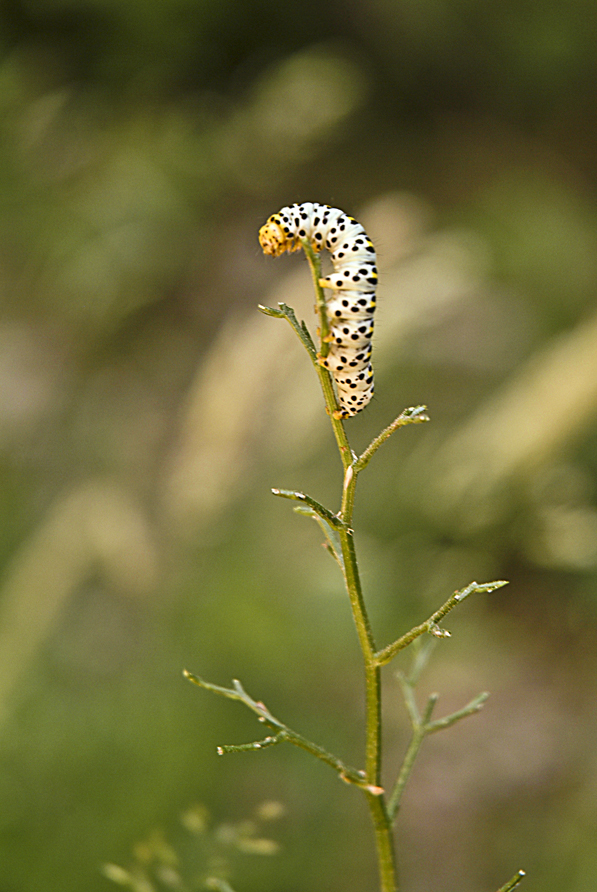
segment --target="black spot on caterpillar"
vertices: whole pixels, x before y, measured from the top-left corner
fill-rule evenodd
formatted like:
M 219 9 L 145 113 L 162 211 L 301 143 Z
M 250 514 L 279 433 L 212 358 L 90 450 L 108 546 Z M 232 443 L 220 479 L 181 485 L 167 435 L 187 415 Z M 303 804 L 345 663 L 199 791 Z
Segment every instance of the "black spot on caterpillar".
M 301 239 L 307 239 L 318 253 L 324 248 L 330 252 L 333 266 L 333 275 L 320 279 L 320 286 L 331 291 L 331 296 L 325 300 L 330 329 L 329 353 L 321 362 L 331 373 L 334 379 L 343 418 L 356 415 L 370 402 L 374 389 L 371 360 L 377 274 L 375 249 L 361 224 L 341 210 L 316 203 L 304 203 L 282 208 L 279 212 L 271 216 L 259 232 L 259 240 L 264 253 L 275 256 L 301 249 Z

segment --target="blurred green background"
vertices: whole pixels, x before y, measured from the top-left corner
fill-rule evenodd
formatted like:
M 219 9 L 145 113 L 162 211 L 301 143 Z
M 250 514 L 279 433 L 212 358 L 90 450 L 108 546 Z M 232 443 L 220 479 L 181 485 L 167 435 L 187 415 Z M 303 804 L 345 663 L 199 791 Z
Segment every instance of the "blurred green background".
M 339 499 L 340 467 L 314 376 L 288 325 L 258 315 L 255 304 L 286 300 L 313 322 L 309 273 L 302 258 L 264 259 L 256 232 L 269 215 L 294 200 L 327 202 L 359 217 L 377 246 L 381 280 L 374 350 L 377 390 L 373 405 L 346 425 L 357 450 L 406 406 L 427 403 L 432 423 L 399 432 L 361 477 L 355 520 L 363 574 L 378 643 L 386 644 L 473 579 L 508 578 L 508 588 L 465 605 L 446 622 L 453 638 L 439 643 L 420 693 L 440 690 L 439 716 L 487 688 L 493 693 L 482 714 L 430 739 L 416 768 L 397 827 L 404 892 L 495 890 L 520 867 L 528 871 L 528 890 L 591 892 L 597 887 L 597 763 L 595 699 L 597 620 L 597 101 L 596 7 L 585 0 L 501 0 L 348 0 L 281 4 L 262 0 L 5 0 L 0 21 L 0 290 L 0 892 L 100 892 L 115 888 L 100 872 L 105 861 L 127 864 L 134 844 L 156 828 L 184 844 L 178 816 L 193 802 L 205 803 L 216 823 L 241 821 L 265 799 L 283 802 L 287 814 L 271 832 L 283 847 L 272 859 L 240 853 L 231 880 L 239 892 L 376 889 L 373 844 L 363 801 L 326 767 L 291 747 L 218 758 L 217 744 L 251 741 L 263 731 L 245 709 L 195 689 L 181 678 L 184 666 L 221 685 L 237 677 L 279 717 L 352 763 L 362 763 L 362 685 L 356 637 L 338 574 L 315 528 L 268 494 L 271 486 L 303 489 L 334 508 Z M 409 739 L 392 665 L 386 672 L 388 784 Z

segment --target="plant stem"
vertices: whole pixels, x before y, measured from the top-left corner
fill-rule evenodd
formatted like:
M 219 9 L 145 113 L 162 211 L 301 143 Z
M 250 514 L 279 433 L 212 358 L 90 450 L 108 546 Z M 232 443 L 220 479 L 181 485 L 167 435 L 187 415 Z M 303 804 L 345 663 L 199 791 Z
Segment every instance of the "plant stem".
M 339 450 L 341 460 L 345 471 L 353 463 L 353 455 L 340 416 L 340 412 L 330 373 L 320 362 L 316 361 L 316 368 L 323 392 L 327 410 Z M 321 273 L 321 261 L 319 256 L 313 249 L 308 241 L 304 239 L 303 248 L 309 264 L 316 296 L 316 306 L 320 321 L 320 348 L 318 357 L 325 358 L 329 351 L 329 344 L 327 338 L 329 327 L 327 318 L 325 297 L 320 283 Z
M 380 795 L 366 793 L 375 832 L 381 892 L 397 892 L 398 886 L 392 831 L 392 824 L 381 789 L 381 672 L 376 657 L 376 648 L 363 596 L 358 568 L 353 532 L 349 527 L 352 516 L 343 516 L 349 528 L 342 528 L 339 532 L 344 568 L 344 575 L 364 662 L 366 693 L 366 775 L 368 784 L 380 790 Z
M 364 661 L 366 688 L 367 717 L 366 726 L 366 771 L 368 782 L 375 786 L 380 786 L 380 727 L 381 723 L 380 708 L 380 672 L 375 659 L 375 645 L 362 592 L 352 530 L 342 529 L 339 534 L 344 564 L 345 582 L 351 605 L 354 620 Z
M 398 892 L 397 870 L 391 824 L 383 796 L 377 796 L 366 793 L 372 819 L 374 825 L 376 846 L 381 892 Z
M 374 827 L 379 871 L 381 892 L 398 892 L 398 883 L 391 822 L 381 784 L 381 670 L 376 655 L 376 647 L 362 591 L 353 533 L 351 527 L 357 474 L 354 469 L 357 458 L 352 451 L 341 420 L 330 374 L 319 362 L 317 368 L 328 412 L 345 472 L 339 517 L 343 523 L 337 530 L 340 542 L 344 577 L 364 664 L 366 696 L 366 719 L 365 772 L 369 789 L 365 791 Z M 319 257 L 305 241 L 303 245 L 310 266 L 317 299 L 317 308 L 320 318 L 320 357 L 325 357 L 328 351 L 327 334 L 329 330 L 324 294 L 320 285 L 321 269 Z
M 303 249 L 309 263 L 311 273 L 316 297 L 316 309 L 319 319 L 320 355 L 324 358 L 329 354 L 329 342 L 328 337 L 330 328 L 327 313 L 325 296 L 322 288 L 320 284 L 321 274 L 321 261 L 320 256 L 313 248 L 308 239 L 303 239 L 302 242 Z

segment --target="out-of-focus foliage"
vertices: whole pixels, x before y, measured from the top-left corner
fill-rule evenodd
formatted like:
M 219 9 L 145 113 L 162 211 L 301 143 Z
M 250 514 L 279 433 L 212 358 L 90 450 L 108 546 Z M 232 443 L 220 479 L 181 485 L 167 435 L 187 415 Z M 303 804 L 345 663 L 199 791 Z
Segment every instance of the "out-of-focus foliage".
M 135 844 L 130 863 L 125 867 L 108 862 L 103 867 L 104 875 L 113 882 L 134 892 L 153 892 L 171 889 L 187 892 L 210 889 L 216 892 L 234 892 L 228 881 L 233 870 L 232 862 L 242 860 L 242 856 L 270 856 L 278 853 L 279 847 L 275 840 L 263 835 L 266 823 L 279 819 L 284 813 L 284 807 L 278 802 L 272 800 L 259 803 L 252 816 L 235 824 L 223 823 L 212 827 L 208 810 L 201 804 L 194 805 L 184 811 L 180 819 L 183 833 L 179 833 L 174 843 L 161 831 L 154 831 Z
M 376 875 L 366 816 L 356 793 L 302 753 L 278 748 L 256 755 L 216 757 L 216 745 L 255 739 L 253 718 L 194 689 L 181 678 L 184 666 L 224 685 L 236 675 L 280 717 L 353 764 L 362 762 L 362 701 L 357 646 L 336 568 L 320 548 L 316 528 L 267 495 L 272 485 L 304 489 L 334 508 L 341 474 L 314 377 L 289 327 L 258 315 L 254 305 L 285 300 L 312 322 L 310 279 L 300 260 L 262 258 L 255 236 L 265 218 L 291 200 L 328 202 L 359 216 L 377 246 L 381 280 L 375 341 L 376 401 L 348 425 L 358 449 L 406 406 L 427 402 L 433 423 L 401 432 L 377 454 L 359 485 L 356 519 L 364 579 L 380 646 L 387 643 L 472 579 L 510 578 L 510 587 L 455 614 L 422 687 L 440 690 L 446 713 L 484 688 L 494 692 L 482 714 L 430 741 L 406 792 L 398 835 L 406 892 L 496 888 L 520 866 L 543 892 L 591 892 L 597 886 L 594 719 L 597 594 L 597 411 L 596 10 L 589 2 L 432 0 L 281 3 L 214 0 L 7 0 L 0 22 L 0 887 L 21 892 L 101 892 L 110 888 L 102 863 L 126 864 L 132 846 L 158 826 L 171 827 L 187 801 L 206 801 L 217 823 L 236 823 L 266 797 L 287 806 L 282 852 L 274 859 L 248 859 L 234 882 L 239 891 L 374 888 Z M 408 742 L 394 679 L 387 673 L 388 784 Z

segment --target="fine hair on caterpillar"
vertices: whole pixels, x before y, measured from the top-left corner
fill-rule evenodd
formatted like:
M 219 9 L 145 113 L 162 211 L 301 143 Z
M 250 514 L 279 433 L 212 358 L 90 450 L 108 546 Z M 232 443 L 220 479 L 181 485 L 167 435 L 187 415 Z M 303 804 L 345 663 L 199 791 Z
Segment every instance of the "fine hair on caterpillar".
M 333 269 L 331 274 L 320 280 L 319 285 L 332 293 L 326 299 L 326 311 L 330 327 L 328 355 L 320 361 L 332 374 L 336 386 L 342 418 L 356 415 L 370 402 L 374 389 L 371 356 L 376 297 L 375 292 L 378 280 L 375 249 L 361 224 L 340 209 L 308 202 L 285 207 L 269 218 L 259 232 L 259 241 L 265 254 L 276 256 L 301 249 L 303 240 L 307 240 L 317 253 L 325 249 L 330 253 Z

